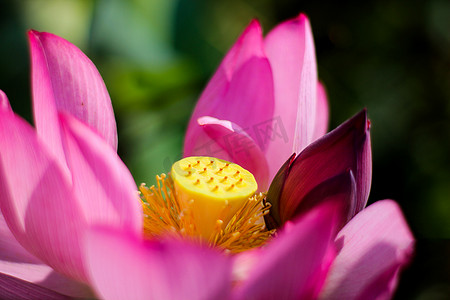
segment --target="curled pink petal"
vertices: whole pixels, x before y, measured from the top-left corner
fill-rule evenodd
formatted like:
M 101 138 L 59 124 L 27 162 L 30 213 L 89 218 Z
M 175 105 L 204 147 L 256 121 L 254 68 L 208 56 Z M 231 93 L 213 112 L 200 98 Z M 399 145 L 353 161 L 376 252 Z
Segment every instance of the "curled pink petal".
M 88 232 L 86 239 L 85 253 L 90 270 L 91 281 L 99 296 L 103 299 L 192 299 L 228 299 L 230 288 L 230 280 L 231 272 L 228 258 L 208 248 L 196 246 L 179 241 L 171 240 L 148 242 L 142 242 L 133 235 L 104 228 L 96 228 Z
M 230 120 L 232 122 L 239 125 L 254 141 L 258 143 L 260 149 L 264 149 L 270 140 L 265 134 L 265 127 L 270 126 L 273 121 L 273 86 L 270 68 L 268 61 L 264 58 L 251 58 L 239 68 L 235 70 L 223 96 L 217 103 L 211 104 L 210 116 L 220 119 Z M 198 139 L 198 128 L 190 126 L 193 131 L 187 132 L 186 141 Z M 192 155 L 193 150 L 191 144 L 191 151 L 189 155 Z M 189 153 L 185 151 L 185 156 Z M 197 135 L 191 137 L 191 134 Z
M 248 276 L 247 280 L 241 283 L 237 290 L 237 299 L 313 299 L 317 297 L 324 281 L 329 267 L 335 255 L 333 241 L 339 221 L 342 217 L 341 201 L 327 201 L 316 207 L 292 224 L 287 224 L 284 229 L 263 251 L 258 262 Z
M 311 144 L 301 153 L 297 157 L 290 167 L 289 175 L 286 180 L 280 200 L 280 214 L 282 221 L 286 221 L 293 216 L 295 210 L 300 204 L 306 194 L 323 181 L 349 169 L 353 172 L 356 182 L 356 194 L 354 208 L 354 213 L 359 212 L 366 204 L 370 190 L 372 169 L 371 164 L 371 154 L 369 129 L 366 110 L 365 109 L 338 127 L 315 142 Z
M 221 120 L 211 117 L 203 117 L 198 120 L 200 126 L 209 137 L 209 141 L 204 140 L 206 144 L 200 145 L 194 153 L 197 155 L 208 155 L 234 162 L 248 170 L 255 176 L 258 184 L 259 190 L 263 191 L 267 190 L 268 184 L 268 166 L 264 154 L 256 142 L 241 128 L 232 122 L 225 120 Z M 210 146 L 211 142 L 219 146 L 218 151 L 211 155 L 206 152 L 211 150 Z
M 272 122 L 274 100 L 271 68 L 263 53 L 261 29 L 258 21 L 253 21 L 244 32 L 226 56 L 201 96 L 191 117 L 185 139 L 184 156 L 193 156 L 194 141 L 202 134 L 197 125 L 197 119 L 202 116 L 208 115 L 216 118 L 229 120 L 239 125 L 256 141 L 263 147 L 264 140 L 259 137 L 258 128 L 268 122 Z
M 93 128 L 103 137 L 114 150 L 117 148 L 117 134 L 115 120 L 110 98 L 103 81 L 94 64 L 76 47 L 64 39 L 49 33 L 32 31 L 28 34 L 31 50 L 33 106 L 36 127 L 39 134 L 52 148 L 56 146 L 55 153 L 62 156 L 59 136 L 57 111 L 63 111 L 69 113 Z
M 279 168 L 293 152 L 299 152 L 312 141 L 314 132 L 316 112 L 316 97 L 317 73 L 313 37 L 309 22 L 306 16 L 302 14 L 298 17 L 282 23 L 273 29 L 264 40 L 264 47 L 272 68 L 274 82 L 275 100 L 274 117 L 279 117 L 289 139 L 286 143 L 285 139 L 276 138 L 268 146 L 266 153 L 270 158 L 269 163 L 271 179 L 275 176 Z
M 10 104 L 6 95 L 1 89 L 0 92 L 0 110 L 4 111 L 8 111 L 11 112 L 12 110 Z
M 317 95 L 316 112 L 315 127 L 314 131 L 313 140 L 316 140 L 322 136 L 326 133 L 328 129 L 329 115 L 329 110 L 327 98 L 327 94 L 324 85 L 320 82 L 318 82 L 317 87 Z
M 336 238 L 336 246 L 341 249 L 332 266 L 323 291 L 321 295 L 321 299 L 373 299 L 379 296 L 383 299 L 387 299 L 391 297 L 398 279 L 399 270 L 409 262 L 413 251 L 414 239 L 398 205 L 391 200 L 383 200 L 375 203 L 360 212 L 341 230 Z
M 60 118 L 67 161 L 72 174 L 73 192 L 87 222 L 91 224 L 104 223 L 126 228 L 131 231 L 138 233 L 142 231 L 143 221 L 142 208 L 138 198 L 136 185 L 130 173 L 115 151 L 111 149 L 104 140 L 87 126 L 74 117 L 68 114 L 61 114 Z

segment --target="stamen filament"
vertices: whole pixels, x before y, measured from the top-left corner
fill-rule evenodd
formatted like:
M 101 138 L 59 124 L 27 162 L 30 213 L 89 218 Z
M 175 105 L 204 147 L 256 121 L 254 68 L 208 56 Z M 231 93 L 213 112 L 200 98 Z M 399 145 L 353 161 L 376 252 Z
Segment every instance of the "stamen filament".
M 186 203 L 178 201 L 174 192 L 173 181 L 171 177 L 164 174 L 160 176 L 156 176 L 157 183 L 149 188 L 143 183 L 140 187 L 141 196 L 144 215 L 144 236 L 148 238 L 153 238 L 168 234 L 203 243 L 208 243 L 211 247 L 216 247 L 232 254 L 244 251 L 264 245 L 267 241 L 275 232 L 275 230 L 267 231 L 262 217 L 269 212 L 270 204 L 265 202 L 265 194 L 260 193 L 249 198 L 241 208 L 236 212 L 228 223 L 224 224 L 223 217 L 229 214 L 230 206 L 226 201 L 213 229 L 213 233 L 207 241 L 202 237 L 195 225 L 195 219 L 192 209 L 196 200 L 192 199 Z

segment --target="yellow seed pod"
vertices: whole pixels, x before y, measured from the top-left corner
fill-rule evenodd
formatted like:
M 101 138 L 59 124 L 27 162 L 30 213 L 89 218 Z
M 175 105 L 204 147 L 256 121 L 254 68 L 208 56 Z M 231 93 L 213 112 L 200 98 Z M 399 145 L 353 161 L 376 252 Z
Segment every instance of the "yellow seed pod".
M 257 190 L 257 184 L 253 175 L 248 171 L 236 164 L 219 159 L 210 157 L 188 157 L 176 162 L 172 167 L 171 172 L 177 199 L 181 202 L 189 206 L 195 220 L 197 229 L 205 239 L 209 239 L 214 231 L 216 226 L 220 226 L 224 227 L 232 217 Z

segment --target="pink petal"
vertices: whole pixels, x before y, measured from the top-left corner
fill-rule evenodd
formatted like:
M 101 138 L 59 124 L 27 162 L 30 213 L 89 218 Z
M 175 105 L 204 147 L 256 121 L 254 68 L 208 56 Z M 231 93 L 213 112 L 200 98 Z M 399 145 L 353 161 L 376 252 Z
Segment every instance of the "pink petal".
M 233 73 L 231 80 L 222 98 L 215 103 L 210 103 L 211 107 L 208 115 L 220 119 L 228 120 L 240 126 L 254 141 L 258 142 L 260 148 L 264 149 L 270 139 L 265 137 L 263 134 L 266 126 L 270 126 L 273 122 L 273 87 L 271 71 L 267 59 L 263 58 L 251 58 Z M 189 135 L 185 138 L 188 140 L 192 138 L 194 142 L 197 136 L 191 137 Z
M 36 127 L 39 134 L 50 146 L 58 156 L 62 157 L 59 132 L 56 111 L 64 111 L 70 113 L 96 130 L 110 145 L 115 150 L 117 146 L 117 134 L 115 120 L 110 98 L 103 81 L 95 66 L 78 48 L 62 38 L 49 33 L 33 31 L 29 31 L 28 35 L 31 49 L 33 104 Z
M 53 157 L 37 137 L 35 131 L 24 121 L 11 113 L 0 113 L 0 147 L 1 151 L 0 160 L 0 204 L 3 215 L 11 231 L 23 247 L 47 264 L 62 273 L 80 280 L 84 279 L 83 268 L 79 244 L 80 233 L 85 225 L 85 221 L 81 216 L 79 208 L 71 192 L 70 180 L 65 175 L 60 164 Z
M 342 217 L 340 208 L 342 204 L 338 201 L 328 201 L 316 207 L 294 223 L 287 226 L 266 248 L 262 249 L 263 253 L 246 281 L 242 282 L 242 285 L 237 288 L 237 299 L 312 299 L 316 298 L 321 288 L 334 255 L 333 238 L 336 232 L 338 222 Z
M 380 273 L 377 277 L 372 280 L 371 284 L 366 287 L 356 298 L 361 300 L 368 299 L 387 300 L 391 299 L 398 283 L 399 275 L 402 266 L 400 262 L 399 264 L 391 266 L 391 267 Z
M 18 243 L 13 235 L 10 231 L 2 215 L 0 213 L 0 273 L 21 279 L 38 285 L 65 295 L 76 297 L 91 297 L 92 293 L 87 286 L 69 279 L 57 273 L 50 267 L 44 264 L 28 252 Z
M 53 291 L 25 281 L 0 273 L 0 298 L 3 299 L 28 300 L 39 299 L 57 300 L 62 299 L 71 299 L 68 297 Z
M 210 249 L 173 240 L 168 240 L 161 242 L 143 242 L 138 240 L 132 235 L 107 229 L 96 228 L 89 232 L 86 241 L 86 255 L 93 284 L 101 299 L 223 299 L 228 299 L 230 287 L 230 265 L 226 256 L 221 255 Z
M 0 264 L 2 264 L 6 261 L 27 263 L 31 263 L 36 264 L 41 262 L 22 247 L 17 241 L 14 236 L 11 232 L 2 214 L 0 214 Z M 5 269 L 0 266 L 0 272 L 5 273 Z
M 37 264 L 11 261 L 0 260 L 0 274 L 8 275 L 50 290 L 69 296 L 80 298 L 92 298 L 93 294 L 88 286 L 76 281 L 70 279 L 56 272 L 50 267 L 42 263 Z
M 257 248 L 252 250 L 241 252 L 232 256 L 233 260 L 232 262 L 233 266 L 232 271 L 232 279 L 234 284 L 238 286 L 242 282 L 248 279 L 252 271 L 255 267 L 260 262 L 263 257 L 264 253 L 263 248 Z
M 253 57 L 263 57 L 262 40 L 262 34 L 260 25 L 257 20 L 253 20 L 238 39 L 222 61 L 216 72 L 209 82 L 202 94 L 196 106 L 193 114 L 191 118 L 190 125 L 195 125 L 197 118 L 203 115 L 208 115 L 212 108 L 214 108 L 214 104 L 222 98 L 235 70 L 241 67 L 243 63 Z
M 329 133 L 310 145 L 301 153 L 297 157 L 291 166 L 280 201 L 280 215 L 283 222 L 289 220 L 293 215 L 295 210 L 299 205 L 305 195 L 320 183 L 348 169 L 352 170 L 356 180 L 356 184 L 355 213 L 359 212 L 365 205 L 367 201 L 371 183 L 371 154 L 369 129 L 366 110 L 359 113 Z
M 46 56 L 36 32 L 29 30 L 28 34 L 30 46 L 32 75 L 31 77 L 34 112 L 34 119 L 36 127 L 41 139 L 47 144 L 49 149 L 62 166 L 64 172 L 69 173 L 66 164 L 64 152 L 61 141 L 61 136 L 57 114 L 56 96 L 54 91 Z
M 199 140 L 203 143 L 198 145 L 194 152 L 197 155 L 205 155 L 212 156 L 231 161 L 238 164 L 251 172 L 255 177 L 258 183 L 259 190 L 263 191 L 267 190 L 268 182 L 268 169 L 266 160 L 264 154 L 256 143 L 245 131 L 235 124 L 229 121 L 221 120 L 211 117 L 201 117 L 198 121 L 201 128 L 203 129 L 207 136 L 205 139 Z M 216 151 L 210 147 L 214 147 L 218 146 Z
M 216 74 L 222 72 L 227 77 L 225 78 L 231 79 L 233 74 L 235 70 L 241 67 L 243 63 L 244 63 L 253 57 L 264 57 L 263 43 L 262 36 L 262 30 L 258 20 L 252 20 L 233 46 L 227 53 L 225 57 L 218 68 Z M 205 90 L 206 91 L 210 85 L 214 83 L 212 79 Z
M 0 92 L 0 110 L 4 111 L 8 111 L 11 112 L 12 110 L 10 104 L 6 95 L 1 89 Z
M 228 89 L 222 100 L 217 103 L 209 115 L 221 119 L 227 119 L 241 126 L 254 140 L 259 142 L 261 148 L 265 148 L 268 143 L 267 138 L 263 137 L 260 132 L 267 124 L 272 122 L 273 116 L 274 98 L 272 72 L 267 58 L 251 58 L 234 71 Z
M 0 184 L 1 208 L 6 221 L 15 237 L 28 251 L 59 272 L 72 278 L 86 282 L 86 276 L 80 248 L 80 238 L 88 224 L 100 223 L 118 227 L 125 227 L 135 232 L 142 232 L 142 213 L 137 196 L 134 182 L 126 168 L 108 144 L 81 122 L 68 115 L 62 117 L 62 133 L 64 138 L 67 158 L 72 171 L 73 187 L 58 163 L 40 141 L 31 127 L 19 118 L 10 113 L 2 113 L 0 120 L 1 178 Z
M 117 155 L 104 140 L 83 123 L 68 114 L 61 114 L 60 117 L 66 156 L 72 174 L 73 190 L 86 221 L 91 224 L 98 223 L 103 223 L 120 227 L 138 233 L 142 231 L 143 222 L 142 209 L 137 193 L 135 182 L 127 168 Z
M 241 36 L 226 56 L 200 98 L 192 115 L 186 134 L 184 156 L 193 156 L 193 144 L 201 133 L 196 123 L 199 117 L 207 115 L 232 121 L 240 126 L 256 141 L 263 144 L 264 140 L 260 136 L 258 129 L 266 123 L 271 123 L 273 116 L 273 83 L 271 70 L 268 60 L 263 56 L 261 29 L 258 22 L 253 21 Z
M 264 41 L 264 47 L 272 69 L 274 81 L 275 101 L 274 116 L 280 117 L 287 137 L 289 137 L 288 141 L 278 138 L 273 140 L 268 146 L 267 155 L 270 159 L 269 163 L 271 178 L 276 174 L 279 168 L 293 152 L 299 152 L 313 140 L 316 112 L 316 98 L 317 72 L 313 37 L 309 22 L 306 16 L 302 14 L 298 17 L 285 22 L 274 28 L 267 36 Z
M 317 87 L 317 93 L 316 114 L 315 127 L 313 140 L 316 140 L 322 136 L 326 133 L 328 129 L 329 115 L 329 110 L 327 98 L 326 90 L 324 86 L 321 82 L 318 82 Z
M 399 270 L 409 262 L 413 251 L 414 239 L 400 209 L 396 203 L 391 200 L 383 200 L 375 203 L 360 212 L 343 228 L 336 238 L 337 247 L 342 248 L 334 261 L 327 279 L 325 287 L 321 295 L 321 299 L 364 299 L 374 299 L 377 295 L 384 299 L 390 298 L 396 286 Z

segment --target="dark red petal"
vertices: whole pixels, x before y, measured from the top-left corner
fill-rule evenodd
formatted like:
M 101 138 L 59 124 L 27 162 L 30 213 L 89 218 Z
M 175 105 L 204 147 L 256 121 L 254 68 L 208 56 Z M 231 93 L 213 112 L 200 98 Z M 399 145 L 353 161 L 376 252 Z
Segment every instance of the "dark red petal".
M 294 215 L 296 218 L 303 215 L 321 203 L 329 201 L 336 201 L 341 210 L 339 216 L 341 220 L 339 221 L 337 226 L 339 231 L 343 227 L 349 218 L 350 215 L 353 216 L 356 190 L 356 185 L 352 170 L 348 170 L 324 181 L 313 189 L 305 196 L 300 204 L 295 210 Z
M 274 178 L 270 186 L 266 197 L 266 201 L 272 205 L 269 213 L 264 217 L 266 225 L 269 230 L 277 228 L 281 226 L 281 220 L 279 212 L 279 202 L 282 191 L 291 166 L 295 158 L 296 154 L 294 152 L 290 157 L 282 166 L 277 173 Z
M 372 175 L 370 137 L 366 109 L 365 109 L 335 129 L 307 147 L 304 151 L 299 154 L 291 166 L 289 174 L 284 185 L 279 204 L 279 211 L 282 223 L 294 217 L 295 213 L 307 194 L 324 181 L 341 173 L 347 170 L 351 170 L 355 176 L 356 186 L 356 194 L 353 215 L 365 207 L 367 201 L 371 183 L 371 176 Z

